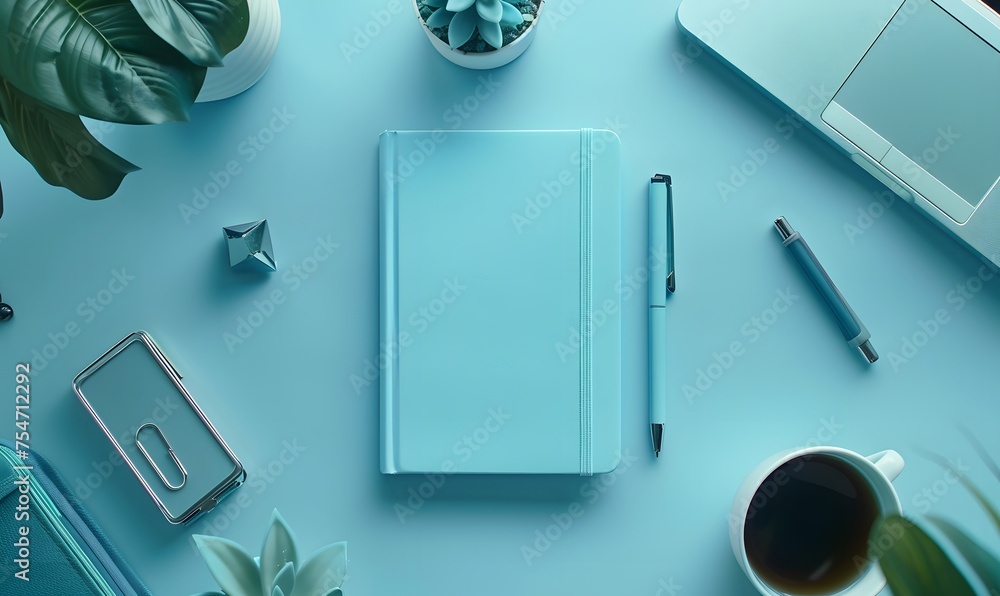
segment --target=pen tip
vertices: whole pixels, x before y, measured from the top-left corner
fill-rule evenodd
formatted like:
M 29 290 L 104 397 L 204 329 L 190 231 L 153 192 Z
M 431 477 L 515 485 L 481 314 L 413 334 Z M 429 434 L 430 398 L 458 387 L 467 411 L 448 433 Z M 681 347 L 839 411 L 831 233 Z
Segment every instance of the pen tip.
M 879 357 L 878 353 L 875 350 L 870 341 L 866 341 L 858 346 L 860 351 L 861 351 L 868 361 L 869 363 L 873 363 L 877 361 Z

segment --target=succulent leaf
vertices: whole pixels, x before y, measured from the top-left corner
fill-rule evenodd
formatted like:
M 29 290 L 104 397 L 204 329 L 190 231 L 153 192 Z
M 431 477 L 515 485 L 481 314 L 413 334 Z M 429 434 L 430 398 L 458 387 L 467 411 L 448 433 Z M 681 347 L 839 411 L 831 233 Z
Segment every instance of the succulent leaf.
M 294 569 L 298 564 L 297 551 L 293 534 L 285 521 L 276 509 L 272 513 L 270 528 L 263 544 L 260 559 L 260 574 L 263 593 L 267 594 L 271 592 L 280 574 L 284 573 L 290 564 L 292 568 L 292 579 L 294 583 Z M 291 587 L 281 583 L 285 595 L 291 593 Z
M 471 7 L 475 4 L 477 0 L 448 0 L 447 5 L 448 10 L 455 12 L 461 12 L 466 10 Z
M 491 23 L 499 23 L 503 15 L 503 7 L 500 0 L 477 0 L 476 5 L 476 9 L 478 14 L 482 19 Z
M 519 25 L 525 21 L 522 14 L 516 7 L 509 3 L 501 0 L 502 9 L 503 13 L 500 22 L 501 26 L 514 26 Z
M 296 575 L 296 583 L 295 596 L 311 596 L 328 593 L 327 588 L 339 588 L 343 582 L 347 569 L 347 542 L 338 542 L 327 546 L 313 553 L 301 566 Z
M 295 568 L 294 563 L 288 562 L 276 576 L 270 588 L 273 595 L 274 590 L 279 590 L 283 594 L 292 594 L 294 589 L 296 577 L 295 576 Z
M 447 4 L 447 0 L 424 0 L 424 4 L 427 6 L 437 8 L 443 7 Z
M 331 590 L 322 595 L 323 596 L 343 596 L 343 591 L 339 588 L 335 588 Z
M 456 13 L 453 13 L 444 8 L 440 8 L 428 17 L 426 21 L 428 27 L 435 28 L 443 28 L 448 27 Z
M 257 596 L 261 594 L 260 583 L 260 572 L 258 566 L 250 556 L 239 544 L 227 539 L 203 535 L 194 535 L 195 542 L 212 575 L 225 593 L 230 596 Z
M 499 49 L 503 44 L 503 36 L 499 22 L 490 22 L 481 18 L 478 21 L 478 29 L 481 35 L 486 42 L 495 49 Z
M 448 29 L 449 43 L 452 48 L 456 49 L 468 42 L 471 38 L 479 21 L 478 16 L 475 11 L 465 11 L 458 13 L 454 16 Z

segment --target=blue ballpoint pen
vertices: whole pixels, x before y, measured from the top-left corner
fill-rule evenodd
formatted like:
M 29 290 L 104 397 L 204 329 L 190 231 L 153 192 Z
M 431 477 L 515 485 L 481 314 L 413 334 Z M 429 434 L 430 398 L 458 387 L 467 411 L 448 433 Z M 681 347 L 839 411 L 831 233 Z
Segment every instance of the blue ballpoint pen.
M 845 338 L 852 347 L 858 347 L 869 363 L 873 363 L 878 359 L 878 355 L 869 340 L 871 335 L 837 288 L 801 235 L 793 229 L 784 217 L 779 217 L 774 223 L 781 236 L 784 245 L 791 253 L 835 316 Z
M 653 256 L 665 254 L 666 262 L 664 267 L 653 267 L 649 274 L 649 411 L 654 454 L 658 457 L 661 447 L 667 407 L 666 365 L 665 361 L 666 343 L 666 321 L 665 308 L 667 295 L 674 292 L 675 282 L 672 219 L 672 192 L 671 179 L 668 175 L 658 174 L 651 178 L 649 186 L 649 250 Z

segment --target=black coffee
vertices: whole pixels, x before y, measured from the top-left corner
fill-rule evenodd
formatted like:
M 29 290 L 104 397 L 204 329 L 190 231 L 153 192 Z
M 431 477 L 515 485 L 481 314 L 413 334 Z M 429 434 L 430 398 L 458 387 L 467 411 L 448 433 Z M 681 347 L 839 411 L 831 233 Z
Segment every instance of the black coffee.
M 880 512 L 879 502 L 862 473 L 845 460 L 829 455 L 810 455 L 791 460 L 774 471 L 757 490 L 748 511 L 744 534 L 748 559 L 753 569 L 762 580 L 777 590 L 799 594 L 829 594 L 845 588 L 861 577 L 867 569 L 869 533 Z

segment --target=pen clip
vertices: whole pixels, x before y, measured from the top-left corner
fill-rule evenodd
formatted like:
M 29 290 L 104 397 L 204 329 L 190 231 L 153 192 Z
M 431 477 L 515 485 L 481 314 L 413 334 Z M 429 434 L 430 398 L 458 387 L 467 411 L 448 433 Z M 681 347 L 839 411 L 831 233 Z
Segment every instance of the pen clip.
M 656 285 L 662 283 L 665 291 L 663 298 L 675 292 L 676 286 L 674 255 L 674 241 L 672 187 L 672 180 L 669 175 L 661 174 L 655 174 L 650 181 L 650 249 L 656 253 L 663 251 L 666 271 L 664 276 L 654 276 Z M 662 184 L 664 192 L 661 199 L 658 189 L 657 184 Z

